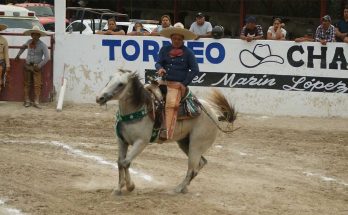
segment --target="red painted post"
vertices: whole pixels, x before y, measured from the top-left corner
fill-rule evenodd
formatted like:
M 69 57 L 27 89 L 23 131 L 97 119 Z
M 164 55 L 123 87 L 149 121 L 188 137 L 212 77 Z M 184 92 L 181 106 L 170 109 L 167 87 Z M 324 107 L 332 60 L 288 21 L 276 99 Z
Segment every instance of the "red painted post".
M 119 12 L 123 13 L 122 4 L 122 0 L 117 0 L 116 11 L 117 12 Z
M 320 18 L 324 16 L 325 14 L 326 16 L 328 11 L 327 8 L 327 0 L 320 0 Z
M 174 20 L 173 24 L 174 24 L 179 21 L 178 14 L 178 0 L 174 0 L 174 12 L 173 10 L 174 16 Z
M 242 29 L 244 25 L 245 13 L 245 7 L 244 0 L 240 0 L 240 30 Z

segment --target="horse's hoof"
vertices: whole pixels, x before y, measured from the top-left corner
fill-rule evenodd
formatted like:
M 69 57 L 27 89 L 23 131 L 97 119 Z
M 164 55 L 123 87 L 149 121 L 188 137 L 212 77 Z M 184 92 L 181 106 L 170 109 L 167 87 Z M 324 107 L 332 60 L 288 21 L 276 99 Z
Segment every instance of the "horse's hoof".
M 113 196 L 121 196 L 122 194 L 121 190 L 113 190 L 111 194 Z
M 188 192 L 188 191 L 187 187 L 183 187 L 183 188 L 179 186 L 179 188 L 178 186 L 175 190 L 176 193 L 180 193 L 184 194 Z
M 127 187 L 127 191 L 132 192 L 135 188 L 135 184 L 134 183 L 130 183 L 132 184 L 125 186 Z

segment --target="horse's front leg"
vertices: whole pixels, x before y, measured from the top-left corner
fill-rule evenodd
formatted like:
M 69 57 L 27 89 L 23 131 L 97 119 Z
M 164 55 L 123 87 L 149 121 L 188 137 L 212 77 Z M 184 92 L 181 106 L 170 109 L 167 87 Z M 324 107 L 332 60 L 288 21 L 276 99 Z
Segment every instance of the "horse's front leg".
M 128 148 L 128 144 L 119 139 L 118 142 L 119 153 L 118 160 L 118 168 L 119 176 L 118 189 L 113 191 L 114 194 L 121 195 L 122 193 L 122 189 L 126 184 L 126 171 L 123 165 L 122 166 L 122 162 L 126 157 Z
M 125 170 L 125 177 L 127 190 L 130 192 L 134 190 L 135 186 L 131 179 L 129 171 L 129 168 L 132 161 L 144 150 L 148 143 L 140 139 L 139 139 L 135 141 L 132 147 L 126 157 L 121 163 L 123 166 Z

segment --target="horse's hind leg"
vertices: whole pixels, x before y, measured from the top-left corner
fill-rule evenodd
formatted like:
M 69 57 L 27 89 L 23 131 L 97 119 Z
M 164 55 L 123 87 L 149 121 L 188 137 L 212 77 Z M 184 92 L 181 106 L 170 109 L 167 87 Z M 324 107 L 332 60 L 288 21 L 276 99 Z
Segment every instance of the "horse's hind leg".
M 188 135 L 187 137 L 178 141 L 177 142 L 179 146 L 179 147 L 188 157 L 189 150 L 189 146 L 190 142 L 189 137 Z M 202 155 L 199 163 L 199 170 L 201 170 L 207 163 L 207 161 Z
M 118 142 L 119 151 L 118 162 L 119 181 L 118 182 L 118 189 L 113 191 L 114 194 L 121 195 L 122 193 L 122 189 L 126 184 L 126 177 L 127 173 L 126 169 L 123 165 L 122 162 L 126 157 L 128 148 L 128 144 L 119 139 Z
M 190 183 L 193 178 L 197 175 L 199 171 L 207 162 L 207 160 L 201 155 L 211 146 L 213 142 L 215 137 L 214 133 L 208 134 L 210 133 L 205 132 L 206 135 L 202 135 L 201 136 L 202 132 L 199 132 L 195 134 L 191 133 L 189 137 L 188 137 L 183 140 L 178 141 L 179 146 L 188 156 L 188 168 L 186 176 L 182 183 L 176 187 L 175 191 L 178 192 L 182 193 L 186 193 L 187 191 L 187 187 Z M 186 143 L 189 142 L 189 144 Z
M 187 187 L 190 183 L 193 178 L 198 174 L 200 168 L 199 166 L 201 158 L 201 154 L 197 154 L 189 152 L 188 169 L 186 176 L 182 183 L 177 186 L 175 190 L 178 193 L 186 193 L 187 191 Z

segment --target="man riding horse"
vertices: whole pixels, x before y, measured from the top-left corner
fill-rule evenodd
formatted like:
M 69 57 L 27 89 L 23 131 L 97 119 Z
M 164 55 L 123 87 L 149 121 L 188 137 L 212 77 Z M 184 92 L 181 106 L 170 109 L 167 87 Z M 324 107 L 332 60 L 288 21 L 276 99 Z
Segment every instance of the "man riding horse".
M 158 60 L 155 65 L 158 75 L 164 78 L 161 88 L 166 88 L 165 121 L 166 129 L 161 131 L 160 136 L 161 140 L 173 139 L 174 130 L 176 123 L 179 104 L 187 89 L 187 86 L 191 83 L 193 79 L 199 72 L 199 68 L 195 57 L 193 51 L 184 45 L 184 40 L 192 40 L 198 37 L 194 33 L 184 28 L 183 24 L 177 22 L 174 27 L 166 28 L 161 31 L 160 35 L 171 39 L 172 44 L 169 46 L 163 46 L 160 51 Z

